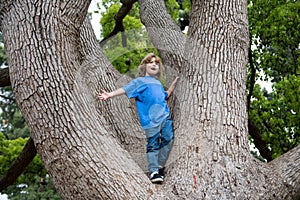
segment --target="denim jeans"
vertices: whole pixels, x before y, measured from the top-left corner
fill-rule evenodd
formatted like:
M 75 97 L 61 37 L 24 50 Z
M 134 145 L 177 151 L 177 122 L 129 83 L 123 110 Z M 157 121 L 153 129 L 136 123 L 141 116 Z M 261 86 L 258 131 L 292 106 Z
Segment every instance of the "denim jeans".
M 145 130 L 147 139 L 147 144 L 146 148 L 148 164 L 148 168 L 150 172 L 150 174 L 155 171 L 156 171 L 160 170 L 158 169 L 165 166 L 167 160 L 173 144 L 174 135 L 173 132 L 173 125 L 172 121 L 170 117 L 167 117 L 162 123 L 161 125 L 156 127 L 150 128 Z

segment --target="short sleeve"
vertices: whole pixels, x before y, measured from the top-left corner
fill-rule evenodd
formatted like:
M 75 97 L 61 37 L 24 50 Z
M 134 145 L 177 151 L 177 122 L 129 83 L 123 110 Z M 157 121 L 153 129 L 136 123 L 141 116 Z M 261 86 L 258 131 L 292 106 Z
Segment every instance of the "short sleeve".
M 164 95 L 165 93 L 165 100 L 167 100 L 168 96 L 168 94 L 165 90 Z
M 137 79 L 134 79 L 132 80 L 127 84 L 124 86 L 123 87 L 123 88 L 125 91 L 128 98 L 134 98 L 138 97 L 139 93 L 138 94 L 138 89 L 140 84 L 139 84 Z

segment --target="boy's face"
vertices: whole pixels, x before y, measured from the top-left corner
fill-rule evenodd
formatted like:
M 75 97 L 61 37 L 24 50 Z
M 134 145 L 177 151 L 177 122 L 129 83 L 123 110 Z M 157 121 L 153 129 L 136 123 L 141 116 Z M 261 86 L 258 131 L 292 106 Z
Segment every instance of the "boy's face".
M 159 63 L 156 62 L 156 58 L 154 57 L 153 56 L 151 60 L 149 64 L 148 62 L 146 65 L 146 76 L 154 76 L 158 74 L 160 69 L 159 68 Z

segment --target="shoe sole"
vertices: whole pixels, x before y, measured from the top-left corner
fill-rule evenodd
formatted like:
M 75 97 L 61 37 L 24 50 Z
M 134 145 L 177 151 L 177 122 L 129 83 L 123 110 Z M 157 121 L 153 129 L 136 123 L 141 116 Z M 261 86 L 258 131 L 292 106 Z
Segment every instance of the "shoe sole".
M 160 184 L 164 181 L 163 180 L 162 178 L 154 178 L 156 179 L 152 179 L 151 182 L 154 183 Z

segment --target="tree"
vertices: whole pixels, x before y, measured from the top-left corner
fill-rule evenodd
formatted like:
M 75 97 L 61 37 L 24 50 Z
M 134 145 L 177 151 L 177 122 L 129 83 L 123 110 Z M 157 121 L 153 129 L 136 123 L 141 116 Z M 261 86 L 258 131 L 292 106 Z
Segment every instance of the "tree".
M 46 198 L 57 199 L 58 197 L 50 180 L 49 176 L 47 176 L 46 171 L 40 159 L 36 154 L 36 150 L 34 146 L 31 137 L 29 140 L 30 134 L 27 125 L 19 110 L 14 97 L 10 83 L 6 62 L 6 58 L 3 46 L 2 34 L 1 32 L 0 43 L 0 63 L 1 67 L 0 78 L 0 83 L 1 87 L 0 89 L 1 97 L 0 106 L 1 111 L 0 118 L 0 165 L 0 192 L 7 194 L 9 199 L 20 199 L 20 195 L 29 199 L 33 196 L 40 199 Z
M 260 65 L 264 72 L 271 77 L 273 82 L 278 82 L 282 77 L 286 77 L 291 74 L 295 75 L 299 73 L 299 25 L 299 18 L 300 2 L 293 0 L 289 1 L 285 0 L 249 0 L 249 15 L 252 15 L 249 19 L 252 37 L 260 52 L 254 51 L 255 57 L 261 57 Z
M 272 0 L 249 0 L 248 10 L 251 47 L 249 54 L 249 80 L 247 85 L 249 89 L 248 98 L 249 126 L 249 133 L 251 136 L 262 157 L 268 161 L 270 161 L 298 145 L 300 141 L 298 117 L 299 109 L 299 100 L 300 96 L 298 88 L 300 87 L 299 67 L 300 63 L 299 54 L 299 44 L 300 40 L 299 27 L 300 22 L 299 18 L 300 6 L 300 1 Z M 262 91 L 255 84 L 255 80 L 270 80 L 273 84 L 272 92 L 268 91 Z M 284 91 L 281 89 L 284 84 Z
M 170 102 L 174 118 L 176 141 L 167 168 L 168 175 L 164 184 L 160 186 L 152 185 L 142 169 L 144 161 L 144 137 L 139 125 L 132 102 L 123 97 L 107 102 L 99 102 L 95 100 L 97 92 L 101 89 L 112 90 L 122 85 L 126 80 L 112 66 L 106 58 L 97 42 L 88 18 L 86 18 L 89 1 L 54 1 L 18 2 L 1 0 L 1 29 L 8 59 L 10 78 L 16 99 L 29 128 L 36 148 L 58 192 L 63 199 L 164 199 L 192 199 L 295 199 L 299 197 L 299 146 L 268 164 L 261 163 L 250 156 L 247 134 L 246 83 L 246 68 L 249 42 L 246 1 L 191 1 L 192 5 L 188 36 L 184 35 L 178 26 L 167 12 L 162 0 L 140 0 L 140 16 L 154 45 L 158 50 L 166 68 L 167 85 L 174 76 L 180 76 L 180 82 Z

